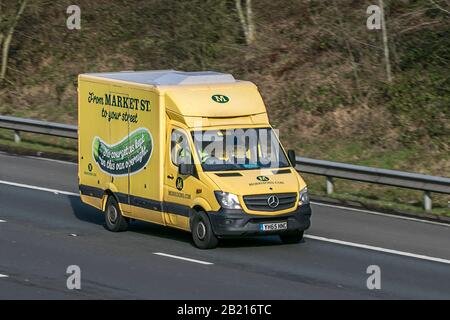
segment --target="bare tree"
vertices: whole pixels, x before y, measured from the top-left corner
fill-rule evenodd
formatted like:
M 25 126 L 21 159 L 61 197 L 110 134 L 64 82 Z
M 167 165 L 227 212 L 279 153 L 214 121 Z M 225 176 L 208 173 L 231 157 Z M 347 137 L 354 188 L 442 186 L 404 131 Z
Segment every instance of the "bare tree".
M 251 0 L 246 0 L 245 9 L 245 14 L 242 4 L 242 0 L 235 0 L 237 12 L 243 29 L 247 45 L 249 45 L 253 43 L 255 39 L 255 24 L 254 24 L 252 8 Z
M 381 11 L 382 32 L 382 33 L 384 52 L 386 67 L 387 80 L 389 83 L 392 82 L 392 76 L 391 67 L 390 56 L 388 38 L 384 8 L 384 2 L 383 0 L 379 0 L 379 3 Z
M 2 3 L 4 2 L 0 0 L 0 43 L 2 54 L 1 60 L 0 75 L 0 82 L 3 82 L 5 79 L 7 69 L 10 46 L 15 29 L 27 5 L 27 0 L 19 0 L 13 5 L 11 4 L 12 0 L 7 0 L 7 7 Z

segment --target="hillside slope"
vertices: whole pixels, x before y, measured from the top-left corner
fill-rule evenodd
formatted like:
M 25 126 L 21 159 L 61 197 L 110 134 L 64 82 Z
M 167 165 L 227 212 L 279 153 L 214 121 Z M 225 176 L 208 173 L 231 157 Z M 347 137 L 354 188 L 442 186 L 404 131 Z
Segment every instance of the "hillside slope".
M 81 9 L 81 30 L 67 30 L 66 25 L 66 9 L 72 1 L 37 0 L 25 12 L 17 27 L 12 44 L 6 83 L 0 88 L 0 113 L 76 124 L 75 89 L 74 82 L 78 73 L 118 70 L 166 69 L 195 70 L 213 69 L 232 73 L 238 78 L 249 79 L 259 86 L 267 104 L 272 122 L 279 129 L 282 141 L 303 156 L 358 163 L 449 176 L 450 107 L 450 15 L 428 0 L 386 0 L 386 16 L 393 73 L 393 83 L 386 83 L 381 32 L 366 28 L 366 9 L 373 1 L 336 0 L 330 1 L 287 0 L 281 1 L 258 0 L 252 2 L 256 29 L 256 41 L 250 45 L 246 44 L 233 0 L 181 0 L 177 1 L 145 0 L 119 1 L 115 0 L 77 1 Z M 433 1 L 448 9 L 448 0 Z

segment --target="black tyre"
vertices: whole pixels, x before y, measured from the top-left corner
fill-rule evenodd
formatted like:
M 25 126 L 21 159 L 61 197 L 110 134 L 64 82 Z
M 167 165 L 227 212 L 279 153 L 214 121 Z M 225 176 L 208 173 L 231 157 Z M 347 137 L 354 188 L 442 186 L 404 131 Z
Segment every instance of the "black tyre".
M 108 199 L 105 210 L 105 214 L 106 228 L 110 231 L 114 232 L 118 232 L 127 230 L 128 226 L 128 219 L 122 216 L 119 206 L 117 202 L 113 196 L 110 196 Z
M 302 231 L 298 231 L 294 233 L 280 235 L 280 237 L 281 241 L 285 244 L 296 244 L 300 242 L 303 238 L 304 232 Z
M 197 212 L 194 216 L 191 229 L 193 240 L 195 246 L 201 249 L 211 249 L 217 247 L 218 243 L 218 238 L 214 235 L 213 231 L 212 226 L 208 217 L 205 212 Z

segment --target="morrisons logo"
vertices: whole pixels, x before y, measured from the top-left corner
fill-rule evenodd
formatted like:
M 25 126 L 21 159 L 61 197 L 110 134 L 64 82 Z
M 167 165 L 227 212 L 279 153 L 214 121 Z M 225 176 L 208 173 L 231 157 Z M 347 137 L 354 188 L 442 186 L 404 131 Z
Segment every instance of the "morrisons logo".
M 180 191 L 182 190 L 184 186 L 183 179 L 180 177 L 178 177 L 176 181 L 176 188 Z
M 212 100 L 218 103 L 225 103 L 229 102 L 230 98 L 224 95 L 214 95 L 210 98 L 212 98 Z

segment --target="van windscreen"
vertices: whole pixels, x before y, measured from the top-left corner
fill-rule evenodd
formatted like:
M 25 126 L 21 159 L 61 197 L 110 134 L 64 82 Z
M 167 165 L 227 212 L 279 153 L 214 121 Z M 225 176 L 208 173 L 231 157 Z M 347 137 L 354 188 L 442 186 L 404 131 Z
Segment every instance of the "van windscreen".
M 241 128 L 239 129 L 229 129 L 217 130 L 195 131 L 192 132 L 195 148 L 204 171 L 246 170 L 268 168 L 281 168 L 290 166 L 289 162 L 286 157 L 274 132 L 271 128 Z

